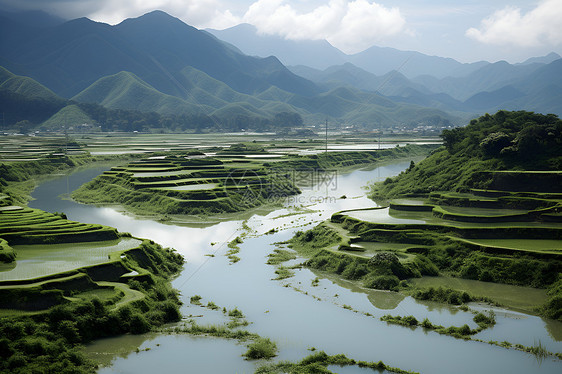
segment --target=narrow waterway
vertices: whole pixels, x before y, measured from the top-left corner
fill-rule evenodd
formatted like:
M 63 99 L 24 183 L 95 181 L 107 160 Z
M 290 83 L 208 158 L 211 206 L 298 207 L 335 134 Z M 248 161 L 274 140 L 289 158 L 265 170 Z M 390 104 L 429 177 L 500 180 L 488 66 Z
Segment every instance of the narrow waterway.
M 72 220 L 105 224 L 178 250 L 187 260 L 184 270 L 172 283 L 182 294 L 184 316 L 193 316 L 201 324 L 228 321 L 221 311 L 212 311 L 189 303 L 191 295 L 201 295 L 203 304 L 212 301 L 221 308 L 239 308 L 251 323 L 246 329 L 274 340 L 279 348 L 279 356 L 274 360 L 297 360 L 310 354 L 312 348 L 332 354 L 344 353 L 351 358 L 368 361 L 383 361 L 388 365 L 423 373 L 562 373 L 562 362 L 551 358 L 540 361 L 530 354 L 477 342 L 461 340 L 427 331 L 386 324 L 378 319 L 384 314 L 413 315 L 420 320 L 427 317 L 434 323 L 446 326 L 468 324 L 473 327 L 472 314 L 437 303 L 422 303 L 395 293 L 362 289 L 351 283 L 305 269 L 295 271 L 295 276 L 281 281 L 275 280 L 275 267 L 266 264 L 268 254 L 299 230 L 306 230 L 340 210 L 374 206 L 373 202 L 366 198 L 364 187 L 369 181 L 380 180 L 397 174 L 409 166 L 409 160 L 367 170 L 358 170 L 323 181 L 265 215 L 253 215 L 247 219 L 225 221 L 211 225 L 171 225 L 145 219 L 136 219 L 111 208 L 82 205 L 60 198 L 103 171 L 95 168 L 44 182 L 34 192 L 30 206 L 50 211 L 63 211 Z M 150 373 L 164 371 L 171 373 L 251 373 L 264 362 L 245 361 L 241 356 L 246 347 L 234 341 L 221 339 L 180 335 L 149 334 L 101 340 L 87 347 L 88 354 L 106 364 L 99 373 Z M 531 346 L 541 343 L 549 351 L 562 352 L 560 323 L 516 312 L 496 309 L 497 325 L 481 333 L 484 340 L 506 341 Z M 239 262 L 231 264 L 225 255 L 228 242 L 245 232 L 246 236 L 240 245 Z M 339 373 L 364 373 L 362 368 L 332 368 Z M 273 228 L 278 231 L 271 235 L 263 235 Z M 317 286 L 311 281 L 320 278 Z

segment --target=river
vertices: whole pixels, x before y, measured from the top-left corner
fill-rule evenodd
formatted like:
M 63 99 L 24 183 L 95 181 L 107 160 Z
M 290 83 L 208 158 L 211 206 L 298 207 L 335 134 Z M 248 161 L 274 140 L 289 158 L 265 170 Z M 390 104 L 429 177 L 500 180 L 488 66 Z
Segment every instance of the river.
M 32 195 L 34 199 L 28 206 L 52 212 L 65 212 L 70 220 L 109 225 L 139 237 L 152 239 L 166 247 L 173 247 L 185 256 L 187 262 L 182 272 L 172 283 L 180 292 L 184 304 L 181 309 L 184 316 L 195 316 L 198 324 L 228 322 L 221 312 L 190 304 L 190 296 L 201 295 L 203 304 L 211 301 L 220 307 L 240 309 L 251 323 L 246 329 L 272 339 L 279 346 L 279 355 L 275 360 L 298 360 L 310 354 L 313 348 L 331 354 L 343 353 L 356 360 L 383 361 L 388 365 L 422 373 L 562 373 L 562 361 L 549 358 L 539 361 L 531 354 L 478 342 L 461 340 L 427 331 L 386 324 L 378 319 L 384 314 L 413 315 L 420 320 L 427 317 L 434 323 L 446 326 L 468 324 L 473 327 L 472 314 L 441 304 L 420 302 L 396 293 L 362 289 L 351 283 L 305 269 L 295 271 L 294 277 L 276 281 L 275 267 L 266 263 L 268 254 L 299 230 L 306 230 L 340 210 L 376 206 L 364 196 L 367 182 L 395 175 L 409 166 L 409 161 L 334 176 L 335 180 L 304 190 L 303 194 L 270 212 L 210 224 L 174 225 L 128 216 L 111 207 L 98 207 L 79 204 L 63 197 L 104 170 L 98 167 L 55 178 L 39 185 Z M 246 361 L 240 356 L 247 348 L 236 341 L 214 338 L 152 333 L 138 336 L 127 336 L 100 340 L 86 347 L 87 354 L 105 364 L 98 373 L 152 373 L 160 371 L 171 373 L 251 373 L 264 362 Z M 497 324 L 474 337 L 486 340 L 506 341 L 531 346 L 541 343 L 549 351 L 562 352 L 560 323 L 517 312 L 496 308 Z M 246 236 L 240 245 L 239 262 L 231 264 L 225 255 L 228 242 L 246 231 Z M 331 368 L 340 373 L 366 373 L 365 368 Z M 272 228 L 278 229 L 273 235 L 263 235 Z M 317 276 L 321 279 L 316 287 L 312 282 Z

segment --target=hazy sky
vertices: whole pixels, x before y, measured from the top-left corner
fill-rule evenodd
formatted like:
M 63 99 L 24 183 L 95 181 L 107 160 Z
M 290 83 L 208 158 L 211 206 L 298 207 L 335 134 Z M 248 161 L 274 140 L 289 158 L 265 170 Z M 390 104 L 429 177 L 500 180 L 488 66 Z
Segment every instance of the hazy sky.
M 530 57 L 544 55 L 552 51 L 562 54 L 562 0 L 472 0 L 464 1 L 442 0 L 192 0 L 0 0 L 4 7 L 23 9 L 42 9 L 66 18 L 88 17 L 97 21 L 115 24 L 126 18 L 135 17 L 156 9 L 163 10 L 195 27 L 223 29 L 243 22 L 255 25 L 261 33 L 279 35 L 291 39 L 325 39 L 346 53 L 356 53 L 373 45 L 393 47 L 404 50 L 416 50 L 427 54 L 454 58 L 463 62 L 486 60 L 493 62 L 504 59 L 510 62 L 520 62 Z

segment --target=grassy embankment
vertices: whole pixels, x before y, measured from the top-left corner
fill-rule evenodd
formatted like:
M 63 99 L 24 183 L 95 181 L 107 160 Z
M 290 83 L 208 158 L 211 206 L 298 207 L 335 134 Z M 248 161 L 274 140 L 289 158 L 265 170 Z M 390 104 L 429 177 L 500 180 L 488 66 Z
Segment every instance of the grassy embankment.
M 323 172 L 363 166 L 392 158 L 411 157 L 427 154 L 432 147 L 415 145 L 385 150 L 366 152 L 346 152 L 304 156 L 272 154 L 265 151 L 259 144 L 238 144 L 219 150 L 211 157 L 183 154 L 168 155 L 161 159 L 145 159 L 133 162 L 121 167 L 115 167 L 86 184 L 73 193 L 73 198 L 81 202 L 97 204 L 120 204 L 134 214 L 173 215 L 205 215 L 243 211 L 277 201 L 281 198 L 301 193 L 296 185 L 297 177 L 294 172 Z
M 463 290 L 445 290 L 441 288 L 418 289 L 408 280 L 425 276 L 443 275 L 481 281 L 546 289 L 546 303 L 536 306 L 536 312 L 553 319 L 562 319 L 562 245 L 562 227 L 560 220 L 562 201 L 560 162 L 562 158 L 561 121 L 555 117 L 518 112 L 512 113 L 500 112 L 493 116 L 484 116 L 464 128 L 444 133 L 445 147 L 396 177 L 374 186 L 371 197 L 390 202 L 390 208 L 342 212 L 333 216 L 331 222 L 326 222 L 306 233 L 298 233 L 292 241 L 293 248 L 310 258 L 306 264 L 311 267 L 334 272 L 346 278 L 362 281 L 365 286 L 382 289 L 402 290 L 417 298 L 457 304 L 477 299 L 488 299 L 486 292 L 472 296 Z M 526 240 L 515 245 L 514 240 Z
M 179 320 L 179 299 L 168 281 L 182 266 L 183 258 L 170 249 L 164 249 L 151 241 L 130 239 L 107 226 L 68 221 L 63 214 L 53 214 L 16 205 L 26 199 L 23 192 L 15 194 L 13 183 L 5 182 L 0 200 L 0 256 L 3 261 L 0 285 L 0 371 L 18 373 L 41 372 L 94 372 L 96 365 L 86 359 L 79 350 L 79 345 L 98 338 L 128 333 L 142 333 L 168 322 Z M 77 164 L 74 158 L 51 157 L 31 162 L 20 162 L 3 165 L 3 180 L 22 182 L 40 173 L 66 169 Z M 18 264 L 16 273 L 11 263 L 18 260 L 18 248 L 31 252 L 36 245 L 41 247 L 42 259 L 46 265 L 55 260 L 60 265 L 40 272 L 28 264 Z M 76 261 L 74 254 L 84 245 L 91 242 L 96 253 L 115 246 L 118 250 L 84 261 Z M 52 257 L 71 250 L 67 258 Z M 88 161 L 87 156 L 81 156 L 84 162 Z M 71 244 L 77 245 L 74 251 Z

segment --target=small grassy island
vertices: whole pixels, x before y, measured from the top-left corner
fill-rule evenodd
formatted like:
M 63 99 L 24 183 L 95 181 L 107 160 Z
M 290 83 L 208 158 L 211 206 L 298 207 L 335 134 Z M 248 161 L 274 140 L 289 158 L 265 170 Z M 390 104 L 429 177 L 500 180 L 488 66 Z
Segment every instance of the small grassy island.
M 486 115 L 472 121 L 466 127 L 443 131 L 444 146 L 416 165 L 412 162 L 406 171 L 371 187 L 370 197 L 381 204 L 381 208 L 361 209 L 336 213 L 331 219 L 306 232 L 298 232 L 291 242 L 292 248 L 309 258 L 305 264 L 310 267 L 338 274 L 345 278 L 360 281 L 366 287 L 404 292 L 416 298 L 458 305 L 471 301 L 494 302 L 562 321 L 562 121 L 554 115 L 501 111 L 493 115 Z M 532 294 L 534 289 L 541 297 L 525 300 L 527 293 L 522 292 L 520 297 L 503 298 L 482 286 L 491 283 L 516 286 Z

